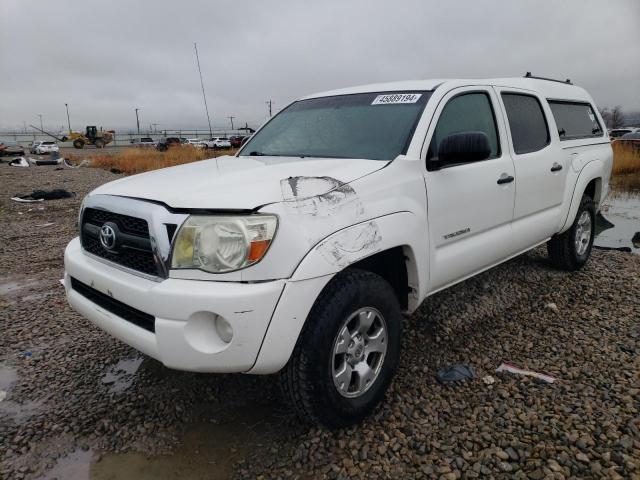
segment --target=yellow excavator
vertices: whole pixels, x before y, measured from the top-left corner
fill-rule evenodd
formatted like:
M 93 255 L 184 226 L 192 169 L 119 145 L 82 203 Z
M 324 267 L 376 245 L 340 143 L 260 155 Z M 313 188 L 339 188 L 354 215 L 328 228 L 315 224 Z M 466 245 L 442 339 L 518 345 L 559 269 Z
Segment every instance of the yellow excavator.
M 85 133 L 70 131 L 68 136 L 64 134 L 62 137 L 58 137 L 37 127 L 30 125 L 33 128 L 61 142 L 73 141 L 73 146 L 77 149 L 82 149 L 87 144 L 93 145 L 97 148 L 102 148 L 107 144 L 114 140 L 114 131 L 103 131 L 102 129 L 98 130 L 96 126 L 87 126 Z

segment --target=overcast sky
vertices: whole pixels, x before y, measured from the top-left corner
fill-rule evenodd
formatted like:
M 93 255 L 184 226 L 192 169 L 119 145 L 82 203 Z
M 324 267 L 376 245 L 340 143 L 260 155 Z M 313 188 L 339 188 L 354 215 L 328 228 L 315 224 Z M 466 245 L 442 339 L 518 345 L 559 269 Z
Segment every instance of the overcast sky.
M 157 122 L 159 129 L 205 127 L 206 123 L 193 45 L 197 41 L 209 108 L 215 128 L 230 125 L 227 116 L 235 115 L 235 124 L 259 125 L 267 116 L 266 100 L 272 99 L 277 110 L 296 98 L 317 91 L 373 82 L 427 78 L 519 76 L 529 71 L 542 76 L 569 78 L 592 94 L 599 106 L 621 105 L 628 111 L 640 109 L 640 0 L 502 1 L 487 0 L 299 1 L 182 1 L 0 0 L 0 128 L 22 127 L 23 122 L 37 124 L 42 113 L 45 125 L 57 129 L 66 124 L 65 103 L 69 104 L 72 127 L 81 128 L 88 124 L 121 129 L 135 128 L 134 108 L 139 107 L 142 127 Z

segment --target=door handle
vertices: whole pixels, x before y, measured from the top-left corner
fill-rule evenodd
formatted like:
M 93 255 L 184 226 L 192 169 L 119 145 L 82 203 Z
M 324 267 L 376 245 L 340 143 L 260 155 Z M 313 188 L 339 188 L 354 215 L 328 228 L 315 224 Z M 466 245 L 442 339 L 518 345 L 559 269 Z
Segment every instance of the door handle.
M 503 173 L 499 179 L 497 180 L 497 184 L 506 184 L 511 182 L 514 181 L 514 177 L 506 174 L 507 173 Z
M 556 162 L 554 162 L 554 163 L 550 170 L 552 172 L 554 172 L 562 170 L 562 165 L 561 165 Z

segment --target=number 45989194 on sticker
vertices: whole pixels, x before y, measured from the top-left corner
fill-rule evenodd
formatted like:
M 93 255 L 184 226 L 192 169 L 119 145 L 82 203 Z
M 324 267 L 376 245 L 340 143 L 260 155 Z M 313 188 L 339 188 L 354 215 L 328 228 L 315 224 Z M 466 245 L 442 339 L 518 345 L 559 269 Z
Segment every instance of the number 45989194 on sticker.
M 378 95 L 373 101 L 371 105 L 388 104 L 394 104 L 415 103 L 419 100 L 422 95 L 414 93 L 399 93 L 395 94 Z

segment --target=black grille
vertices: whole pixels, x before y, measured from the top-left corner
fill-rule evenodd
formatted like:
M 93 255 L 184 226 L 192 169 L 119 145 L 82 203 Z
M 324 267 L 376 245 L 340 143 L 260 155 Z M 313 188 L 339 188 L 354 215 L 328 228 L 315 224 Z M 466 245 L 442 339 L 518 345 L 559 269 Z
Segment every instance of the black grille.
M 81 233 L 82 246 L 87 252 L 112 262 L 143 273 L 155 276 L 159 276 L 158 268 L 151 248 L 148 225 L 146 220 L 112 212 L 90 208 L 86 208 L 83 213 Z M 116 249 L 109 250 L 103 247 L 100 241 L 100 228 L 107 222 L 117 227 L 118 244 Z
M 148 238 L 149 236 L 149 232 L 147 222 L 143 219 L 138 218 L 112 212 L 90 208 L 85 208 L 83 216 L 83 222 L 101 226 L 107 222 L 112 222 L 117 224 L 120 229 L 124 232 Z
M 87 285 L 72 277 L 71 280 L 71 285 L 74 290 L 92 302 L 119 317 L 151 332 L 155 332 L 155 317 L 151 315 L 136 309 L 105 294 Z

